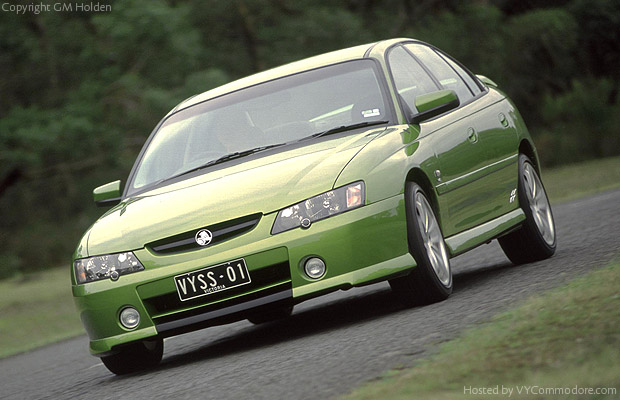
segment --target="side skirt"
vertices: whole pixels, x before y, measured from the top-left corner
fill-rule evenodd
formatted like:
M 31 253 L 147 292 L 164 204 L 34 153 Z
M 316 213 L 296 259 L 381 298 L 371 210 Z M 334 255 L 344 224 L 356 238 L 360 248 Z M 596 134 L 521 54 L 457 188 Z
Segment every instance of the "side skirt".
M 480 225 L 445 239 L 447 246 L 452 257 L 463 253 L 480 245 L 503 235 L 519 225 L 526 218 L 521 208 L 518 208 L 504 215 Z

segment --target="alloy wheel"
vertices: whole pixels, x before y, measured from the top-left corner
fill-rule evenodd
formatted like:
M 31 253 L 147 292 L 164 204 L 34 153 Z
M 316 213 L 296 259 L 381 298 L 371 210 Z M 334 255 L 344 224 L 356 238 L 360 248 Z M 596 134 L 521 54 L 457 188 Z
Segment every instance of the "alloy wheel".
M 526 188 L 525 192 L 527 196 L 530 209 L 537 227 L 541 235 L 547 244 L 551 246 L 555 241 L 555 230 L 554 223 L 549 202 L 539 177 L 529 162 L 525 164 L 523 171 L 523 176 Z
M 450 267 L 447 249 L 438 223 L 430 205 L 424 195 L 418 192 L 415 197 L 415 206 L 419 229 L 422 237 L 423 244 L 434 273 L 442 284 L 447 287 L 451 284 L 452 277 Z

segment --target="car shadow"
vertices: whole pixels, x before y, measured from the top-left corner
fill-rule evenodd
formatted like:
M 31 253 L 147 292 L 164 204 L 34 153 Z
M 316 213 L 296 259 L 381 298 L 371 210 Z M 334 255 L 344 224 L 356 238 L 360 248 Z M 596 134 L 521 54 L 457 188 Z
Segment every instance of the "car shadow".
M 386 287 L 373 292 L 367 292 L 344 299 L 340 299 L 318 305 L 309 309 L 294 312 L 292 316 L 286 319 L 254 326 L 250 326 L 237 332 L 233 335 L 207 344 L 194 351 L 167 357 L 162 363 L 160 368 L 173 368 L 177 366 L 199 361 L 224 357 L 254 349 L 265 348 L 278 343 L 327 332 L 406 310 L 398 301 L 389 288 Z
M 509 261 L 472 268 L 465 270 L 459 270 L 453 271 L 454 286 L 453 293 L 456 293 L 462 290 L 466 290 L 473 289 L 474 287 L 487 281 L 493 279 L 497 276 L 509 272 L 518 267 L 513 264 Z
M 371 292 L 362 292 L 343 299 L 337 299 L 295 312 L 287 319 L 244 328 L 227 337 L 219 339 L 193 350 L 165 357 L 156 370 L 165 370 L 213 359 L 221 358 L 256 349 L 265 348 L 279 343 L 340 329 L 365 322 L 399 313 L 422 312 L 426 306 L 414 307 L 405 307 L 398 300 L 389 287 L 384 287 Z M 471 290 L 510 271 L 514 266 L 509 261 L 454 272 L 454 294 Z M 441 307 L 441 303 L 437 303 L 432 307 Z

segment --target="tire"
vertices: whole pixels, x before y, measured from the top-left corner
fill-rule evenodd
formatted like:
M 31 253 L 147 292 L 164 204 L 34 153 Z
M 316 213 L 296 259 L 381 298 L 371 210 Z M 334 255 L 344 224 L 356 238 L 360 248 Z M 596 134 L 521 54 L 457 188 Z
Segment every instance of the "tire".
M 518 198 L 520 206 L 526 217 L 520 229 L 498 239 L 499 244 L 510 261 L 517 265 L 537 261 L 551 257 L 555 253 L 557 239 L 554 218 L 544 187 L 531 161 L 527 156 L 519 154 Z
M 288 318 L 292 314 L 293 306 L 271 310 L 255 314 L 248 318 L 248 321 L 256 325 Z
M 414 183 L 408 182 L 405 188 L 408 240 L 409 250 L 418 265 L 408 275 L 390 280 L 390 285 L 395 293 L 405 305 L 410 306 L 428 304 L 444 300 L 452 293 L 453 284 L 448 251 L 438 222 L 427 198 L 420 186 Z
M 163 339 L 157 338 L 158 339 L 141 341 L 120 349 L 118 353 L 108 356 L 102 357 L 101 360 L 108 370 L 117 375 L 122 375 L 152 368 L 159 364 L 163 355 Z

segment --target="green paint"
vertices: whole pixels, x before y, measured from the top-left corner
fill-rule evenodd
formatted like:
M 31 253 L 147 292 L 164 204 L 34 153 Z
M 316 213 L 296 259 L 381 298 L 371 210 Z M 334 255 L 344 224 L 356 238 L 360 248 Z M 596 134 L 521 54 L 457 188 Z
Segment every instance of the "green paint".
M 156 320 L 173 320 L 183 313 L 216 309 L 249 296 L 254 299 L 269 290 L 286 286 L 292 289 L 294 303 L 335 290 L 371 283 L 405 273 L 417 264 L 408 249 L 404 188 L 406 180 L 416 176 L 434 207 L 449 248 L 455 254 L 468 250 L 518 225 L 524 219 L 517 203 L 508 201 L 517 184 L 516 157 L 520 143 L 526 141 L 533 147 L 530 136 L 513 104 L 500 92 L 491 87 L 476 100 L 413 124 L 408 124 L 400 107 L 386 61 L 386 52 L 399 40 L 389 40 L 370 46 L 360 46 L 308 59 L 254 75 L 198 95 L 180 104 L 180 109 L 238 90 L 310 69 L 361 58 L 366 54 L 377 62 L 387 84 L 384 91 L 393 113 L 389 124 L 303 141 L 261 157 L 248 158 L 246 162 L 232 162 L 124 199 L 98 220 L 83 237 L 73 258 L 132 251 L 144 266 L 144 271 L 123 275 L 116 281 L 102 280 L 77 286 L 72 275 L 75 302 L 89 337 L 91 352 L 101 355 L 124 343 L 157 335 Z M 364 206 L 314 222 L 306 229 L 299 228 L 272 235 L 271 230 L 279 211 L 317 195 L 361 180 L 365 183 Z M 246 286 L 201 297 L 201 301 L 173 304 L 157 309 L 157 297 L 178 298 L 173 277 L 240 258 L 244 259 L 253 282 Z M 206 247 L 166 254 L 157 253 L 150 244 L 189 232 L 191 236 L 200 229 L 250 215 L 260 216 L 252 230 Z M 455 103 L 456 94 L 449 89 L 418 96 L 416 103 L 422 112 Z M 119 310 L 128 305 L 134 306 L 143 317 L 136 331 L 127 331 L 118 322 Z M 328 272 L 319 280 L 309 279 L 303 272 L 304 261 L 312 255 L 325 260 Z M 109 200 L 120 196 L 120 180 L 94 189 L 95 201 Z M 265 274 L 277 265 L 283 275 L 262 281 L 256 278 Z M 349 106 L 321 114 L 333 117 L 347 116 Z M 507 123 L 501 124 L 499 114 L 505 115 Z
M 451 90 L 446 89 L 421 95 L 417 96 L 415 103 L 417 109 L 420 113 L 437 108 L 458 100 L 457 96 L 455 92 Z
M 111 182 L 98 187 L 93 190 L 93 198 L 95 202 L 99 202 L 116 198 L 120 198 L 121 194 L 121 190 L 120 185 L 122 181 L 118 180 L 117 181 Z

